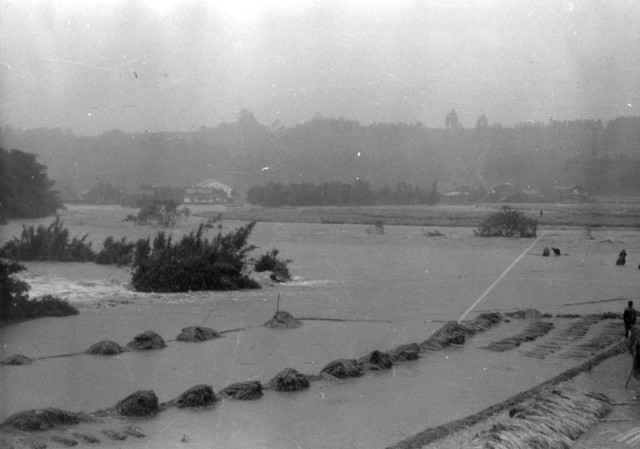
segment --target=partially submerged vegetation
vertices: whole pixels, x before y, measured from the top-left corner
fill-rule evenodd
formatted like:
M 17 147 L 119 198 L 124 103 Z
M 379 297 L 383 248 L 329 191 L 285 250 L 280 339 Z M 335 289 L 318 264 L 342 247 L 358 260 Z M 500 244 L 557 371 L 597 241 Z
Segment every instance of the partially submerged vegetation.
M 279 250 L 275 248 L 261 255 L 256 259 L 252 260 L 254 264 L 254 271 L 259 272 L 272 271 L 271 278 L 278 282 L 284 282 L 292 279 L 289 269 L 288 264 L 292 262 L 290 259 L 284 260 L 278 258 Z
M 501 210 L 490 214 L 479 224 L 475 234 L 484 237 L 516 237 L 531 238 L 536 237 L 538 224 L 536 219 L 526 216 L 523 211 L 512 208 L 508 206 L 504 206 Z
M 249 253 L 257 248 L 247 242 L 254 227 L 254 221 L 223 236 L 220 232 L 211 241 L 204 236 L 205 226 L 201 224 L 198 228 L 175 242 L 161 230 L 151 242 L 150 238 L 130 242 L 124 237 L 119 240 L 109 237 L 105 239 L 102 250 L 96 254 L 91 248 L 91 243 L 86 242 L 87 237 L 69 239 L 69 229 L 63 227 L 63 222 L 58 216 L 49 226 L 40 225 L 36 228 L 24 226 L 20 238 L 15 238 L 5 244 L 0 250 L 0 257 L 16 261 L 31 261 L 94 262 L 100 264 L 111 264 L 119 266 L 132 266 L 132 285 L 139 291 L 152 292 L 180 292 L 202 290 L 235 290 L 260 288 L 259 284 L 250 277 L 251 266 L 256 271 L 272 271 L 271 279 L 277 282 L 292 280 L 288 265 L 291 261 L 278 258 L 279 250 L 275 248 L 261 255 L 256 259 L 249 257 Z M 42 306 L 49 306 L 52 302 L 47 298 Z
M 132 264 L 136 243 L 134 242 L 127 242 L 126 237 L 124 237 L 120 240 L 115 240 L 113 237 L 109 236 L 104 241 L 102 250 L 95 255 L 95 263 L 99 264 L 108 265 L 126 266 Z
M 186 206 L 179 208 L 180 204 L 176 201 L 170 199 L 168 200 L 155 200 L 140 209 L 137 215 L 128 215 L 124 221 L 132 221 L 137 225 L 145 225 L 152 224 L 167 228 L 175 226 L 179 221 L 190 216 L 190 211 Z
M 138 241 L 133 264 L 132 284 L 136 290 L 151 292 L 179 292 L 205 290 L 232 290 L 260 288 L 260 285 L 249 276 L 248 254 L 257 247 L 248 244 L 248 239 L 256 223 L 252 222 L 226 235 L 219 234 L 211 240 L 203 237 L 203 226 L 185 236 L 179 241 L 174 243 L 171 236 L 167 237 L 163 232 L 158 233 L 152 245 L 148 239 Z
M 0 257 L 13 260 L 28 261 L 48 261 L 81 262 L 93 261 L 95 254 L 91 248 L 91 243 L 86 242 L 87 234 L 81 238 L 74 237 L 69 239 L 69 230 L 63 227 L 64 223 L 59 216 L 48 226 L 40 225 L 36 228 L 23 226 L 20 238 L 14 238 L 5 244 L 0 250 Z

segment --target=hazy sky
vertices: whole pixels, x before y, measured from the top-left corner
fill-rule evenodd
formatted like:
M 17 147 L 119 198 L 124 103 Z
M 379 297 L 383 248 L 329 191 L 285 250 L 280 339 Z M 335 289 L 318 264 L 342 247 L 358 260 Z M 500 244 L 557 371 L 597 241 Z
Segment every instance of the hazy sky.
M 107 0 L 56 1 L 0 0 L 0 121 L 15 127 L 69 127 L 77 134 L 97 134 L 115 128 L 126 131 L 189 130 L 235 120 L 241 108 L 252 110 L 259 121 L 270 126 L 277 120 L 286 127 L 318 116 L 354 118 L 364 124 L 385 121 L 422 122 L 431 127 L 443 127 L 446 111 L 454 107 L 465 127 L 473 127 L 481 114 L 506 126 L 529 120 L 608 118 L 624 115 L 640 116 L 640 0 L 507 0 L 501 1 L 445 0 L 387 1 L 315 0 L 233 0 L 229 1 Z

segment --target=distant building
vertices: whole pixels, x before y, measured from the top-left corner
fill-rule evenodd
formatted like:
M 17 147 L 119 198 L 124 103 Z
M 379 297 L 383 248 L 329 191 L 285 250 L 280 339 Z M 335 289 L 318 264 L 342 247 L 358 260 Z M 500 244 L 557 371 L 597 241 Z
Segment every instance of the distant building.
M 451 191 L 440 195 L 441 203 L 458 204 L 465 204 L 470 202 L 471 198 L 471 194 L 468 192 L 455 191 Z
M 489 189 L 489 197 L 490 201 L 495 202 L 504 202 L 509 200 L 513 197 L 518 195 L 521 191 L 509 183 L 501 183 L 493 186 Z
M 570 185 L 566 186 L 560 185 L 554 185 L 550 192 L 547 193 L 551 196 L 550 200 L 557 202 L 583 202 L 588 200 L 588 194 L 585 188 L 579 185 Z
M 201 182 L 192 187 L 186 189 L 184 199 L 184 203 L 189 204 L 222 204 L 230 202 L 233 197 L 233 190 L 232 188 L 213 179 L 209 179 Z

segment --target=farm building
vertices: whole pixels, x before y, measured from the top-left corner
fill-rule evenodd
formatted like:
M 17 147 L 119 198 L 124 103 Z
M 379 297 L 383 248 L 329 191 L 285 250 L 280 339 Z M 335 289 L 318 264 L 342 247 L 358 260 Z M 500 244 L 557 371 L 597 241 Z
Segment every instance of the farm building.
M 220 204 L 229 202 L 232 198 L 233 190 L 232 188 L 213 179 L 209 179 L 201 182 L 192 187 L 186 189 L 184 199 L 184 203 L 189 204 Z
M 442 194 L 440 197 L 443 203 L 458 204 L 465 204 L 471 202 L 471 194 L 468 192 L 454 191 L 453 191 Z
M 550 193 L 552 201 L 561 202 L 583 202 L 588 200 L 588 194 L 585 188 L 579 185 L 570 185 L 566 186 L 560 185 L 555 185 Z
M 489 193 L 490 201 L 495 202 L 503 202 L 508 200 L 512 197 L 520 193 L 519 189 L 509 183 L 501 183 L 493 186 L 489 189 Z

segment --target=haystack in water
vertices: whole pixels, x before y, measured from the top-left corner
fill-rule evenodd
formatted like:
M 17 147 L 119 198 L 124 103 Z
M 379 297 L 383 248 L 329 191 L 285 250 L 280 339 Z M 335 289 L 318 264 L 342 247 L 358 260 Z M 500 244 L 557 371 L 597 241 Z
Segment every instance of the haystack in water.
M 176 338 L 177 341 L 190 342 L 200 342 L 222 337 L 222 335 L 219 332 L 211 328 L 198 326 L 192 326 L 183 328 L 181 332 Z
M 597 393 L 581 392 L 567 388 L 553 388 L 543 392 L 528 404 L 519 406 L 511 411 L 512 418 L 497 424 L 487 431 L 482 432 L 471 440 L 465 447 L 472 449 L 519 449 L 525 447 L 536 447 L 554 449 L 566 448 L 571 447 L 573 441 L 590 428 L 598 423 L 599 419 L 608 414 L 613 408 L 611 402 L 606 396 Z
M 292 368 L 286 368 L 281 371 L 272 379 L 267 383 L 267 387 L 277 391 L 300 391 L 309 388 L 309 376 L 298 371 Z
M 46 408 L 44 409 L 34 409 L 16 413 L 8 417 L 0 426 L 1 429 L 9 429 L 25 431 L 42 431 L 51 429 L 62 426 L 79 424 L 81 422 L 86 422 L 93 421 L 88 414 L 71 412 L 56 408 Z
M 453 344 L 460 345 L 464 344 L 468 335 L 473 334 L 470 330 L 464 326 L 456 322 L 449 322 L 435 332 L 426 340 L 420 344 L 420 347 L 427 350 L 440 350 L 448 347 Z
M 285 368 L 268 382 L 268 387 L 277 391 L 298 391 L 309 388 L 310 385 L 308 376 L 292 368 Z
M 246 382 L 234 383 L 220 391 L 220 395 L 223 396 L 235 399 L 244 400 L 248 400 L 257 399 L 263 396 L 263 388 L 260 382 L 256 381 L 248 381 Z
M 501 313 L 495 312 L 485 312 L 478 315 L 471 322 L 467 323 L 472 326 L 477 327 L 484 331 L 505 320 L 505 317 Z
M 371 370 L 392 369 L 393 363 L 389 354 L 375 350 L 366 356 L 359 359 L 358 362 L 365 370 Z
M 277 311 L 273 317 L 263 325 L 269 328 L 276 329 L 290 329 L 297 328 L 302 326 L 302 322 L 298 320 L 294 317 L 288 312 L 284 311 Z
M 88 348 L 85 352 L 86 354 L 101 355 L 116 355 L 121 353 L 127 351 L 127 349 L 114 342 L 110 340 L 103 340 Z
M 416 343 L 411 343 L 407 344 L 403 344 L 391 349 L 389 352 L 392 362 L 412 360 L 416 360 L 419 358 L 420 346 Z
M 537 310 L 532 308 L 522 310 L 518 310 L 514 312 L 510 312 L 506 314 L 509 317 L 517 319 L 521 319 L 531 321 L 540 320 L 542 317 L 542 313 Z
M 160 335 L 152 331 L 146 331 L 142 333 L 137 335 L 132 341 L 127 344 L 127 348 L 133 350 L 139 351 L 148 350 L 153 350 L 165 348 L 166 344 Z
M 146 416 L 155 414 L 160 411 L 159 406 L 158 399 L 155 393 L 151 390 L 139 390 L 117 403 L 115 409 L 118 414 L 125 416 Z
M 34 360 L 30 358 L 21 354 L 15 354 L 1 361 L 0 364 L 7 365 L 30 365 L 33 361 Z
M 364 371 L 362 366 L 354 359 L 338 359 L 327 364 L 320 372 L 320 377 L 328 376 L 339 379 L 351 377 L 359 377 L 363 375 Z
M 178 398 L 172 400 L 167 404 L 170 406 L 174 406 L 179 408 L 192 407 L 204 407 L 212 405 L 218 400 L 212 387 L 208 385 L 202 384 L 190 388 L 179 396 Z

